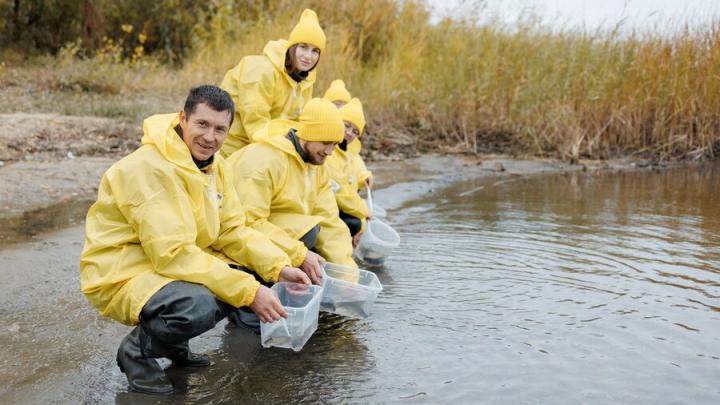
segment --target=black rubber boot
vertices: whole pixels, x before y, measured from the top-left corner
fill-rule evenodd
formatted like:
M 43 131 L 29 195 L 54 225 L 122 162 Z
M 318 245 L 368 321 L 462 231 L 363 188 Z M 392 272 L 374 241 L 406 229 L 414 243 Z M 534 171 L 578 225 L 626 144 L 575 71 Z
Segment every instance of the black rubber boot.
M 173 387 L 162 368 L 154 358 L 155 356 L 148 348 L 148 338 L 141 326 L 138 326 L 123 339 L 118 349 L 116 361 L 120 369 L 127 377 L 130 388 L 135 391 L 152 394 L 168 394 L 173 391 Z
M 195 354 L 190 351 L 188 342 L 183 342 L 185 343 L 178 344 L 168 349 L 164 356 L 170 359 L 174 365 L 184 367 L 202 367 L 209 366 L 211 362 L 208 356 L 204 354 Z

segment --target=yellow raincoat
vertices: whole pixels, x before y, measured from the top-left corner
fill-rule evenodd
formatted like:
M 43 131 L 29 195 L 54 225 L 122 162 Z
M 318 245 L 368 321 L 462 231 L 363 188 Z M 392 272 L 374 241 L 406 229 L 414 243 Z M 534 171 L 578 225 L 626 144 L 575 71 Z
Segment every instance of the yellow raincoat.
M 316 79 L 316 70 L 311 71 L 305 80 L 297 82 L 289 76 L 284 66 L 285 56 L 288 46 L 288 40 L 269 41 L 264 48 L 262 55 L 253 55 L 242 58 L 238 65 L 226 73 L 220 87 L 230 94 L 236 106 L 235 118 L 221 152 L 222 156 L 226 157 L 247 145 L 256 141 L 256 135 L 273 119 L 287 119 L 294 120 L 299 117 L 304 106 L 312 98 L 313 86 Z
M 304 260 L 307 250 L 299 239 L 316 225 L 320 224 L 321 229 L 314 249 L 329 262 L 358 267 L 352 258 L 352 244 L 349 230 L 339 217 L 337 205 L 331 188 L 330 177 L 325 165 L 318 166 L 303 162 L 291 142 L 285 136 L 293 123 L 273 121 L 266 135 L 256 143 L 244 148 L 230 157 L 227 162 L 234 172 L 236 189 L 241 196 L 242 204 L 245 209 L 249 225 L 267 235 L 290 256 L 293 265 L 298 266 Z
M 364 230 L 366 221 L 369 211 L 368 207 L 365 201 L 359 196 L 353 161 L 360 157 L 348 151 L 344 151 L 338 146 L 336 146 L 333 154 L 328 157 L 325 163 L 332 179 L 332 185 L 338 207 L 340 210 L 361 220 L 362 226 L 361 231 Z
M 217 154 L 213 163 L 201 172 L 193 162 L 189 149 L 173 128 L 179 123 L 179 114 L 154 115 L 144 121 L 143 146 L 108 169 L 101 181 L 97 200 L 87 214 L 85 246 L 80 259 L 80 281 L 82 290 L 92 304 L 104 315 L 128 325 L 137 324 L 139 315 L 144 305 L 155 292 L 172 281 L 181 280 L 204 285 L 221 300 L 236 307 L 252 304 L 259 285 L 252 275 L 230 268 L 227 263 L 233 262 L 252 269 L 269 281 L 276 281 L 282 268 L 291 264 L 289 258 L 262 234 L 246 226 L 244 213 L 233 187 L 232 172 L 226 169 L 224 160 Z
M 365 188 L 365 181 L 372 176 L 372 172 L 368 170 L 360 154 L 360 152 L 362 145 L 359 138 L 355 138 L 347 147 L 348 152 L 354 156 L 350 161 L 350 170 L 351 176 L 356 181 L 358 190 Z

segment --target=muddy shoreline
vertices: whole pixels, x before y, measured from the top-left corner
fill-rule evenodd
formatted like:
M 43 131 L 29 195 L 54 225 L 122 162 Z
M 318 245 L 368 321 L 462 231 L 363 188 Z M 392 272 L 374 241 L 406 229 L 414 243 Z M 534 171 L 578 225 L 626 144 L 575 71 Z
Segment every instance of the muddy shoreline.
M 83 157 L 61 160 L 37 161 L 30 160 L 0 165 L 0 244 L 8 246 L 30 240 L 46 232 L 67 227 L 81 222 L 88 208 L 96 198 L 97 186 L 104 171 L 120 158 L 115 156 Z M 429 154 L 406 160 L 370 162 L 369 164 L 377 175 L 377 188 L 394 187 L 394 191 L 403 194 L 407 192 L 408 184 L 414 184 L 410 188 L 426 183 L 428 191 L 447 183 L 467 178 L 482 177 L 510 178 L 548 173 L 557 173 L 577 171 L 624 170 L 636 168 L 645 163 L 626 160 L 609 162 L 593 161 L 570 164 L 553 160 L 521 160 L 499 155 L 487 155 L 475 156 Z

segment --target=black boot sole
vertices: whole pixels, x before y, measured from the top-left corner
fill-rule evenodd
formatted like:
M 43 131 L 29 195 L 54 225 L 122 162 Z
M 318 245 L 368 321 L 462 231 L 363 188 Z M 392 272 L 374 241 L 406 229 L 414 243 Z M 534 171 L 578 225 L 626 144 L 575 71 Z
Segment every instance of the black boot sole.
M 212 364 L 210 360 L 204 361 L 197 361 L 191 362 L 183 361 L 179 361 L 171 359 L 173 364 L 173 366 L 180 367 L 185 367 L 198 368 L 207 367 L 211 365 Z

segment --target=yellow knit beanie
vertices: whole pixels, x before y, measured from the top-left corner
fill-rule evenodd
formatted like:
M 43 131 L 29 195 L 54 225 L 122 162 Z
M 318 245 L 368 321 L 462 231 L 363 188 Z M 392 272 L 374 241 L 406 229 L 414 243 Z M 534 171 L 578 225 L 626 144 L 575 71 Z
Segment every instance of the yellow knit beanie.
M 297 130 L 298 137 L 306 141 L 329 142 L 341 142 L 344 136 L 344 126 L 342 116 L 339 110 L 330 101 L 318 98 L 312 98 L 305 106 L 298 120 L 299 124 Z
M 345 103 L 349 102 L 351 98 L 350 94 L 346 88 L 343 80 L 338 79 L 333 81 L 330 86 L 326 91 L 323 98 L 332 102 L 337 101 L 341 101 Z
M 324 49 L 326 44 L 326 38 L 324 33 L 319 24 L 318 18 L 315 12 L 310 9 L 305 9 L 302 14 L 298 23 L 292 30 L 288 39 L 288 48 L 299 43 L 306 43 L 314 46 L 320 49 L 321 53 Z
M 352 98 L 349 102 L 340 108 L 340 112 L 344 121 L 348 121 L 354 124 L 358 129 L 361 136 L 362 134 L 366 123 L 361 102 L 358 98 Z

